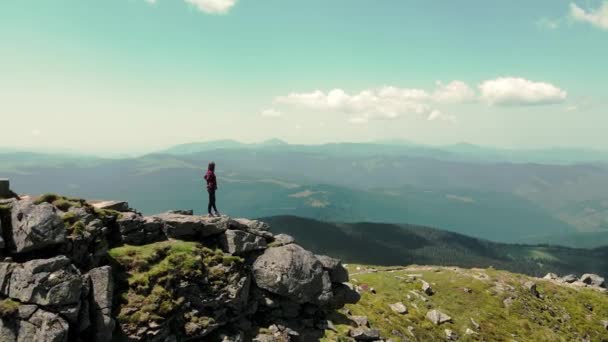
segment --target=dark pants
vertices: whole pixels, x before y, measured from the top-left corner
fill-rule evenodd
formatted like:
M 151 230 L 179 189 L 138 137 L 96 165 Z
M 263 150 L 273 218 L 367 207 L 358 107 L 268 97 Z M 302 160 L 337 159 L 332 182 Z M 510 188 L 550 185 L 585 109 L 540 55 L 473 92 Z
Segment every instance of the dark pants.
M 217 214 L 218 211 L 216 207 L 216 201 L 215 190 L 208 190 L 209 197 L 208 208 L 208 213 L 211 214 L 211 210 L 213 209 Z

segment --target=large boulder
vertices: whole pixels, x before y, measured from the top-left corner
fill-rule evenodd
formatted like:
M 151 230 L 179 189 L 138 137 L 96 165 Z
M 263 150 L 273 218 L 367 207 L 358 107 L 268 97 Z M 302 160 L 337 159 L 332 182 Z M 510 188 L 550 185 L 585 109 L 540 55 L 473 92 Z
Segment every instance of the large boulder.
M 603 287 L 605 286 L 605 279 L 602 277 L 598 275 L 594 274 L 585 274 L 581 276 L 580 281 L 584 283 L 592 286 Z
M 326 269 L 329 273 L 331 281 L 335 283 L 341 283 L 348 282 L 349 278 L 348 271 L 342 266 L 341 260 L 322 255 L 316 255 L 317 259 L 322 263 L 324 269 Z
M 16 264 L 9 266 L 0 264 L 0 269 L 11 268 L 8 290 L 3 292 L 4 295 L 18 300 L 23 302 L 52 307 L 64 313 L 62 310 L 67 310 L 66 314 L 71 315 L 77 315 L 80 301 L 82 286 L 82 279 L 79 271 L 66 256 L 58 256 L 50 259 L 38 259 L 29 261 L 22 264 Z
M 242 227 L 245 229 L 250 230 L 254 230 L 267 231 L 271 228 L 270 227 L 267 223 L 261 221 L 242 218 L 240 218 L 233 220 L 235 221 Z
M 266 248 L 266 240 L 259 236 L 244 231 L 228 229 L 220 238 L 220 243 L 224 251 L 234 255 L 240 255 L 249 252 Z
M 292 300 L 298 303 L 304 303 L 313 301 L 320 295 L 323 290 L 323 266 L 319 260 L 310 252 L 295 244 L 289 244 L 289 245 L 268 249 L 260 256 L 256 260 L 253 265 L 253 274 L 257 286 L 270 292 Z
M 59 216 L 57 208 L 50 204 L 46 203 L 37 204 L 30 200 L 23 200 L 14 202 L 11 213 L 11 218 L 13 247 L 13 251 L 17 253 L 28 252 L 45 248 L 63 243 L 66 238 L 66 230 L 62 218 Z
M 446 314 L 437 310 L 431 310 L 427 312 L 426 317 L 427 319 L 433 323 L 433 324 L 438 325 L 452 321 L 452 318 Z

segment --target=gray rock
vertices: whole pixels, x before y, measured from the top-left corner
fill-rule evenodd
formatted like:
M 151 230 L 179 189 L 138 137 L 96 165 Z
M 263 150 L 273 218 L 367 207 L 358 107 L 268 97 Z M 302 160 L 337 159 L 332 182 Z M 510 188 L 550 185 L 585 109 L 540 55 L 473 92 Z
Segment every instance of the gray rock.
M 320 261 L 310 252 L 295 244 L 292 244 L 275 248 L 266 249 L 264 253 L 255 260 L 252 268 L 255 281 L 257 286 L 270 292 L 295 301 L 298 303 L 304 303 L 313 301 L 323 291 L 323 267 Z
M 0 249 L 3 249 L 5 246 L 5 242 L 3 238 L 3 236 L 2 223 L 0 219 Z
M 349 278 L 348 271 L 344 267 L 341 262 L 341 260 L 322 255 L 316 255 L 317 259 L 322 263 L 324 269 L 328 271 L 332 282 L 339 283 L 348 282 Z
M 573 283 L 579 279 L 573 274 L 569 274 L 561 278 L 561 281 L 567 283 Z
M 601 322 L 605 330 L 608 330 L 608 320 L 602 320 Z
M 28 252 L 58 245 L 64 242 L 66 238 L 66 230 L 63 221 L 57 212 L 57 208 L 50 204 L 46 203 L 36 204 L 30 200 L 21 200 L 14 203 L 11 213 L 13 247 L 13 251 L 17 253 Z
M 324 270 L 322 278 L 322 290 L 321 294 L 317 297 L 316 301 L 320 306 L 325 307 L 329 307 L 333 302 L 334 297 L 331 279 L 329 273 Z
M 446 329 L 444 330 L 446 337 L 446 339 L 449 341 L 454 341 L 458 340 L 458 335 L 455 333 L 450 329 Z
M 581 276 L 580 281 L 586 284 L 599 287 L 605 287 L 605 279 L 595 274 L 585 274 Z
M 189 215 L 194 215 L 194 211 L 191 209 L 187 210 L 171 210 L 166 213 L 168 213 L 172 214 Z
M 66 307 L 71 311 L 71 307 L 78 306 L 79 304 L 82 287 L 82 281 L 80 273 L 77 268 L 72 265 L 67 257 L 63 256 L 59 256 L 51 259 L 39 259 L 30 261 L 23 264 L 16 264 L 12 270 L 10 278 L 10 283 L 8 291 L 5 295 L 23 302 L 31 303 L 43 306 Z
M 235 221 L 246 229 L 251 230 L 256 230 L 267 231 L 271 228 L 270 227 L 267 223 L 256 220 L 252 220 L 243 218 L 238 218 L 233 221 Z
M 406 306 L 401 302 L 396 302 L 398 303 L 389 304 L 389 306 L 391 309 L 393 311 L 399 314 L 406 314 L 408 311 Z
M 557 274 L 553 273 L 547 273 L 543 278 L 543 279 L 550 280 L 555 280 L 559 279 L 559 276 Z
M 291 236 L 286 234 L 278 234 L 273 237 L 273 240 L 271 244 L 272 247 L 278 247 L 290 244 L 295 243 L 295 239 Z
M 129 212 L 130 210 L 128 202 L 124 201 L 103 201 L 101 202 L 93 203 L 92 206 L 98 209 L 107 210 L 112 210 L 120 212 Z
M 353 316 L 349 318 L 358 326 L 356 327 L 369 327 L 369 322 L 367 317 L 365 316 Z
M 183 238 L 204 237 L 221 234 L 229 228 L 232 220 L 226 217 L 210 217 L 187 215 L 169 213 L 165 213 L 153 216 L 164 222 L 165 235 L 170 238 Z
M 364 327 L 357 327 L 359 328 L 354 328 L 349 331 L 349 336 L 356 340 L 357 341 L 376 341 L 380 339 L 380 334 L 379 330 L 375 329 L 372 329 Z
M 236 255 L 244 254 L 245 253 L 266 248 L 266 240 L 259 236 L 244 231 L 227 229 L 220 237 L 220 243 L 224 251 L 231 254 Z
M 426 317 L 427 319 L 433 323 L 433 324 L 438 325 L 452 321 L 452 318 L 446 314 L 443 313 L 437 310 L 431 310 L 427 312 Z
M 434 292 L 432 288 L 429 283 L 423 280 L 421 280 L 422 284 L 421 288 L 424 293 L 430 296 L 434 294 Z
M 52 342 L 66 342 L 68 339 L 68 322 L 56 314 L 32 306 L 28 306 L 29 316 L 26 320 L 17 316 L 0 319 L 0 341 L 5 342 L 47 341 Z
M 537 285 L 535 282 L 531 281 L 528 281 L 523 284 L 523 288 L 528 291 L 535 297 L 539 298 L 540 296 L 540 295 L 537 289 Z
M 333 290 L 332 308 L 337 309 L 342 308 L 346 304 L 355 304 L 360 301 L 361 296 L 355 289 L 353 285 L 347 283 L 341 284 L 336 284 L 332 284 Z
M 91 282 L 92 296 L 95 309 L 100 310 L 112 307 L 114 284 L 112 276 L 112 268 L 109 266 L 103 266 L 90 270 L 88 274 Z

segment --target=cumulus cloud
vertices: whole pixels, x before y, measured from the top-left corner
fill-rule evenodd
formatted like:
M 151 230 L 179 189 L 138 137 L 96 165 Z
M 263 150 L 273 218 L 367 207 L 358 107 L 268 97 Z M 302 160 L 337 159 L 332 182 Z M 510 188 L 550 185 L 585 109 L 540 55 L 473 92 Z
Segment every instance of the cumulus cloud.
M 429 105 L 425 102 L 431 98 L 430 94 L 422 90 L 416 89 L 389 87 L 383 87 L 381 88 L 364 90 L 358 93 L 350 94 L 341 89 L 334 89 L 326 93 L 319 90 L 307 93 L 291 93 L 285 96 L 280 96 L 275 99 L 276 103 L 304 106 L 310 108 L 320 110 L 332 110 L 353 115 L 350 121 L 354 123 L 362 123 L 371 120 L 386 120 L 395 119 L 404 114 L 413 113 L 423 114 L 430 111 Z
M 608 30 L 608 1 L 604 1 L 602 5 L 597 9 L 593 10 L 586 10 L 573 3 L 570 4 L 570 13 L 571 17 L 578 21 L 590 23 L 592 25 L 605 30 Z
M 195 6 L 200 10 L 206 13 L 226 13 L 236 4 L 236 0 L 185 0 L 186 2 L 191 4 Z
M 274 118 L 282 116 L 282 113 L 276 109 L 270 108 L 271 109 L 266 109 L 261 112 L 261 114 L 263 117 Z
M 215 14 L 221 14 L 226 13 L 236 4 L 237 0 L 184 0 L 185 2 L 190 4 L 194 6 L 201 11 L 206 13 Z M 157 0 L 144 0 L 151 4 L 157 3 Z
M 445 85 L 444 85 L 440 80 L 437 84 L 437 90 L 434 92 L 433 97 L 436 101 L 440 102 L 457 103 L 470 102 L 475 100 L 476 96 L 475 91 L 464 82 L 460 81 L 453 81 Z
M 560 103 L 564 101 L 567 96 L 567 92 L 550 83 L 530 81 L 522 78 L 508 77 L 503 77 L 492 80 L 481 83 L 479 87 L 482 99 L 491 105 L 507 106 L 536 105 Z

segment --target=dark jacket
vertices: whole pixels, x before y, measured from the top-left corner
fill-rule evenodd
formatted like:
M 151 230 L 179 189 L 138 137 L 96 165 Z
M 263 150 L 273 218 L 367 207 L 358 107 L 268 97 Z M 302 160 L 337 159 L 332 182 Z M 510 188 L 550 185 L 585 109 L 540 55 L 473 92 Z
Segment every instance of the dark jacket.
M 213 191 L 217 190 L 217 182 L 216 177 L 213 171 L 210 170 L 209 169 L 204 177 L 204 178 L 207 182 L 207 190 L 209 191 Z

